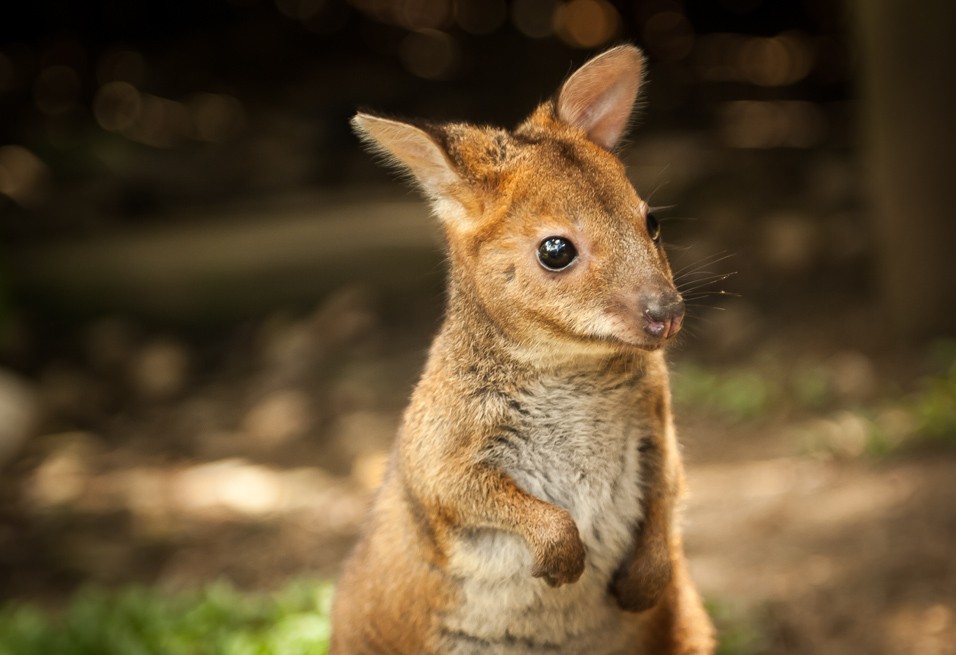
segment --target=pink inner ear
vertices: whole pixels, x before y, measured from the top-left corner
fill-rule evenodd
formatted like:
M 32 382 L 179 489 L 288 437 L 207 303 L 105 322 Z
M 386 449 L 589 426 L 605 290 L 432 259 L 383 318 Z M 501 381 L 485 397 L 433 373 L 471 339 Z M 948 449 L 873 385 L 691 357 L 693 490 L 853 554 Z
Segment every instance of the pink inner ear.
M 440 146 L 428 135 L 417 127 L 398 121 L 359 114 L 353 120 L 353 126 L 362 138 L 374 148 L 412 173 L 428 194 L 442 194 L 448 186 L 458 181 L 458 177 Z
M 608 150 L 613 149 L 625 132 L 637 97 L 641 79 L 642 58 L 638 49 L 628 46 L 623 46 L 609 51 L 588 62 L 567 81 L 560 91 L 558 101 L 558 115 L 564 121 L 584 130 L 590 139 Z

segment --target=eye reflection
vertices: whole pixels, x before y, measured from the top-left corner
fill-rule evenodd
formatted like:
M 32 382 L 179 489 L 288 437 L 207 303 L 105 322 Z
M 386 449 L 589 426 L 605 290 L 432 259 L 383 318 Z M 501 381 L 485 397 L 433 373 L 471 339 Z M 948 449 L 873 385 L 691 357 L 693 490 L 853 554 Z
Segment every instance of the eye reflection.
M 540 264 L 548 270 L 555 271 L 560 271 L 571 265 L 577 257 L 577 250 L 571 241 L 562 237 L 552 236 L 542 241 L 537 250 L 537 257 Z

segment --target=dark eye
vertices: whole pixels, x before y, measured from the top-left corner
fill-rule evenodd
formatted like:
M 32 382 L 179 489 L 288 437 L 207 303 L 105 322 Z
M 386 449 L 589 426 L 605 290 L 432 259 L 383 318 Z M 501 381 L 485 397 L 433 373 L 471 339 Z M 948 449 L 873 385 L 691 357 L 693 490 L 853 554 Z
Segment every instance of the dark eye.
M 646 225 L 648 233 L 651 239 L 655 244 L 660 242 L 661 234 L 659 223 L 653 213 L 648 213 L 646 217 Z
M 577 251 L 573 244 L 567 239 L 560 237 L 550 237 L 541 242 L 537 251 L 537 256 L 540 263 L 544 268 L 553 271 L 559 271 L 568 267 L 577 257 Z

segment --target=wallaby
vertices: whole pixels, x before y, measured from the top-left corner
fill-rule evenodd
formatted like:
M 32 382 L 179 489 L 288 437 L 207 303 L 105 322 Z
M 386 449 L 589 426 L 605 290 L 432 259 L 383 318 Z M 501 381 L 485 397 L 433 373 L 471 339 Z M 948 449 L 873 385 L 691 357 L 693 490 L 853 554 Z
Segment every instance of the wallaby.
M 668 376 L 662 350 L 680 329 L 684 308 L 662 246 L 658 222 L 628 181 L 622 162 L 612 154 L 627 129 L 642 80 L 643 58 L 638 48 L 624 45 L 591 59 L 514 131 L 463 124 L 410 123 L 358 113 L 352 124 L 366 144 L 415 177 L 444 229 L 450 261 L 446 315 L 406 414 L 364 533 L 344 569 L 334 597 L 332 655 L 381 654 L 528 653 L 694 655 L 714 652 L 713 628 L 686 570 L 675 507 L 682 493 L 683 471 L 672 422 Z

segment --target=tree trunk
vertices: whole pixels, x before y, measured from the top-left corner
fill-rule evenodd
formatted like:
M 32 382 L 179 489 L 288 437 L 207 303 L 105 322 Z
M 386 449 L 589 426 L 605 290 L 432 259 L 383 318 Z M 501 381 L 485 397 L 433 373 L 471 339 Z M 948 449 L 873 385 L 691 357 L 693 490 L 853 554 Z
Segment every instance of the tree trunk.
M 911 340 L 956 333 L 956 143 L 956 3 L 952 0 L 851 0 L 851 6 L 862 57 L 862 84 L 861 111 L 864 121 L 868 183 L 878 247 L 879 280 L 887 316 L 901 335 Z

